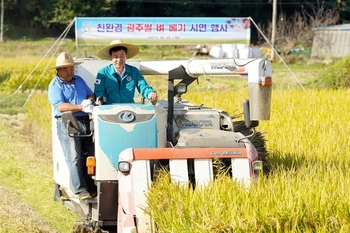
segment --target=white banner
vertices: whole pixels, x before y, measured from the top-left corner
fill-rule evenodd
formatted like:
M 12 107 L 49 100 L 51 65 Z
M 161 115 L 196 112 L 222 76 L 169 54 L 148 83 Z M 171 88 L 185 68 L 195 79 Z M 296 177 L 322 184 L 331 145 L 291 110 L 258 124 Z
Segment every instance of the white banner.
M 75 18 L 76 45 L 109 45 L 112 40 L 120 39 L 125 42 L 137 45 L 183 45 L 206 44 L 250 44 L 250 18 L 193 18 L 187 17 L 147 18 Z

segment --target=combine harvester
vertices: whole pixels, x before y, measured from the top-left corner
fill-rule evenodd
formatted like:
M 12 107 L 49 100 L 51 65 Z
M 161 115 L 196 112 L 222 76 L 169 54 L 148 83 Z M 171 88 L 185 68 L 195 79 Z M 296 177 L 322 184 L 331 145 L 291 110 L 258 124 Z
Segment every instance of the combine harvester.
M 257 149 L 250 140 L 250 136 L 254 136 L 255 128 L 260 120 L 269 120 L 270 114 L 272 83 L 272 64 L 267 58 L 249 59 L 214 59 L 192 58 L 184 60 L 160 61 L 127 61 L 132 65 L 138 67 L 143 75 L 168 75 L 168 94 L 166 100 L 159 100 L 155 106 L 142 99 L 135 97 L 135 103 L 106 105 L 96 106 L 91 117 L 92 134 L 87 136 L 93 137 L 95 144 L 95 156 L 90 156 L 87 161 L 88 172 L 97 190 L 96 196 L 90 199 L 82 200 L 75 198 L 71 188 L 71 181 L 56 132 L 54 115 L 52 119 L 53 155 L 54 178 L 56 185 L 55 199 L 85 219 L 79 223 L 82 228 L 97 227 L 108 232 L 132 233 L 147 233 L 156 232 L 156 225 L 142 209 L 147 206 L 146 194 L 151 187 L 158 169 L 167 168 L 172 182 L 204 186 L 212 181 L 216 175 L 213 165 L 217 159 L 222 160 L 227 168 L 232 179 L 247 187 L 263 171 L 263 163 L 258 157 Z M 249 97 L 242 105 L 244 116 L 245 129 L 250 129 L 254 133 L 248 136 L 236 129 L 228 112 L 203 106 L 197 106 L 182 99 L 191 84 L 204 74 L 214 76 L 218 75 L 231 76 L 244 75 L 248 78 Z M 76 66 L 76 74 L 84 78 L 93 90 L 97 70 L 108 64 L 108 61 L 85 59 L 83 64 Z M 76 120 L 70 112 L 62 115 L 72 136 L 77 132 L 75 128 Z
M 95 106 L 91 122 L 93 130 L 92 136 L 95 142 L 95 156 L 88 159 L 92 178 L 97 188 L 97 196 L 87 200 L 79 200 L 74 197 L 71 187 L 69 174 L 54 127 L 53 134 L 54 179 L 57 185 L 56 190 L 56 200 L 63 196 L 63 204 L 86 219 L 85 225 L 103 227 L 118 226 L 118 232 L 154 232 L 152 221 L 139 207 L 146 206 L 146 194 L 150 187 L 156 171 L 162 164 L 167 166 L 172 180 L 184 184 L 189 182 L 195 185 L 204 185 L 213 180 L 215 175 L 213 169 L 213 160 L 219 158 L 229 161 L 228 165 L 232 178 L 248 186 L 252 179 L 256 179 L 263 166 L 262 161 L 258 159 L 257 150 L 248 138 L 240 132 L 236 132 L 230 115 L 226 111 L 191 104 L 181 98 L 191 83 L 196 80 L 198 76 L 204 73 L 210 75 L 248 75 L 249 97 L 242 105 L 244 110 L 245 124 L 248 129 L 257 126 L 259 120 L 269 120 L 270 112 L 272 72 L 271 63 L 268 59 L 253 59 L 243 60 L 223 59 L 208 60 L 198 59 L 192 59 L 183 61 L 157 61 L 128 63 L 139 68 L 144 75 L 168 74 L 168 101 L 160 100 L 155 106 L 136 97 L 134 103 Z M 106 61 L 96 60 L 87 60 L 82 64 L 76 67 L 76 74 L 86 78 L 90 86 L 94 83 L 96 71 L 107 63 Z M 74 131 L 74 116 L 68 113 L 62 116 L 73 135 Z

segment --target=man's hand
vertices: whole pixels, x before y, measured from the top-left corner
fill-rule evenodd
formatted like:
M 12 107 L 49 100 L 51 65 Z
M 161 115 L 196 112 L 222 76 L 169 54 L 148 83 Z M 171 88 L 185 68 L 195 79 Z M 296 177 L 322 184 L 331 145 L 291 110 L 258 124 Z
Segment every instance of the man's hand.
M 100 96 L 96 98 L 95 105 L 99 105 L 97 106 L 104 105 L 106 102 L 106 98 L 102 96 Z
M 153 105 L 155 105 L 157 101 L 158 97 L 157 93 L 155 92 L 151 92 L 148 96 L 149 99 Z
M 86 113 L 92 113 L 93 111 L 94 105 L 92 104 L 86 106 L 82 106 L 82 111 Z
M 90 105 L 91 103 L 92 105 L 92 101 L 89 99 L 85 99 L 81 102 L 81 106 L 84 107 L 86 107 Z
M 81 105 L 82 107 L 82 111 L 86 113 L 92 113 L 93 111 L 94 106 L 91 101 L 92 100 L 86 99 L 82 101 Z

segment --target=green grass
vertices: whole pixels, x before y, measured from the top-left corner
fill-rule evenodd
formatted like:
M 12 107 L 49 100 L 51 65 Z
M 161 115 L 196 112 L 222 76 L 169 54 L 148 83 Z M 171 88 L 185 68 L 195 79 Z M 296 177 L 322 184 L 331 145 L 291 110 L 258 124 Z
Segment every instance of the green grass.
M 52 159 L 50 155 L 50 144 L 41 144 L 39 135 L 36 135 L 36 130 L 28 131 L 27 128 L 19 127 L 15 129 L 9 125 L 10 120 L 6 121 L 2 116 L 2 121 L 0 125 L 1 138 L 8 138 L 0 141 L 0 159 L 2 163 L 0 170 L 0 178 L 1 184 L 6 186 L 18 196 L 17 200 L 12 200 L 6 204 L 11 204 L 13 209 L 17 209 L 20 205 L 21 201 L 25 201 L 35 212 L 32 217 L 25 216 L 27 209 L 21 210 L 16 210 L 19 212 L 17 221 L 13 222 L 7 222 L 0 227 L 0 232 L 70 232 L 73 222 L 79 219 L 77 215 L 69 211 L 59 203 L 53 202 L 54 184 L 52 174 Z M 50 226 L 50 230 L 47 230 L 48 226 Z M 34 222 L 39 218 L 40 221 Z M 12 220 L 10 215 L 9 220 Z
M 24 93 L 12 94 L 0 93 L 0 114 L 8 114 L 13 115 L 19 113 L 24 113 L 24 109 L 23 107 L 28 97 L 28 94 Z

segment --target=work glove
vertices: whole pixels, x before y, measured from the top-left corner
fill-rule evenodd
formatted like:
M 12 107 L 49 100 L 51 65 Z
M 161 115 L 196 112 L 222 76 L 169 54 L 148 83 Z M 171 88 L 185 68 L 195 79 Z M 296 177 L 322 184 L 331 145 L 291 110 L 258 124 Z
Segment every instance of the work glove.
M 82 101 L 81 105 L 82 107 L 82 111 L 88 113 L 92 113 L 94 106 L 92 103 L 92 101 L 90 99 L 86 99 Z
M 81 106 L 84 107 L 86 107 L 90 105 L 91 103 L 92 105 L 92 101 L 89 99 L 85 99 L 81 102 Z
M 89 104 L 89 105 L 82 106 L 82 111 L 86 113 L 92 113 L 93 111 L 94 105 L 93 104 Z

